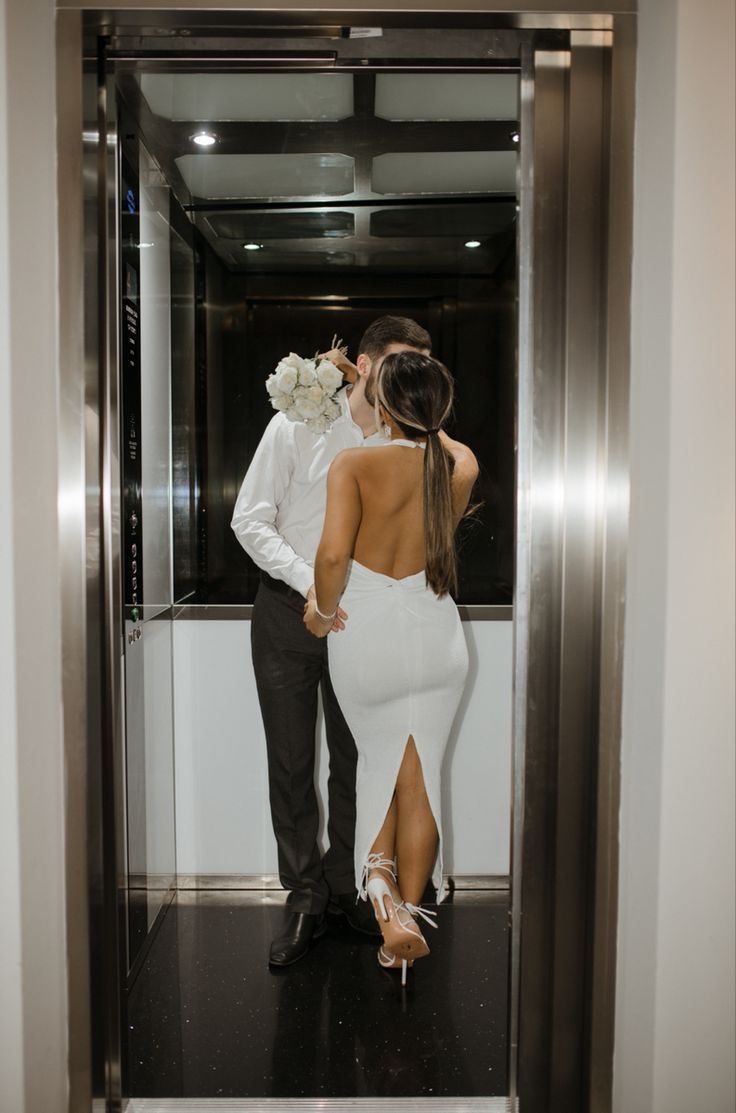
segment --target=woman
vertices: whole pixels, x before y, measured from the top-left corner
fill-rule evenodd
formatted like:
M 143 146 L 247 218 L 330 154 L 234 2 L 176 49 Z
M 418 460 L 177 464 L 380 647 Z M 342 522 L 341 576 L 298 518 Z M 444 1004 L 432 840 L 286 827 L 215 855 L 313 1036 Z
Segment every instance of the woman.
M 326 518 L 315 562 L 316 600 L 306 604 L 304 620 L 311 633 L 324 638 L 334 626 L 338 605 L 349 615 L 343 630 L 336 629 L 329 647 L 330 673 L 334 689 L 357 746 L 355 873 L 362 899 L 370 898 L 384 939 L 377 958 L 384 968 L 401 968 L 404 985 L 407 966 L 430 950 L 415 918 L 436 926 L 419 902 L 431 874 L 441 902 L 444 896 L 440 804 L 440 775 L 443 753 L 467 676 L 468 654 L 457 610 L 449 593 L 456 585 L 455 529 L 465 510 L 479 468 L 471 451 L 440 432 L 453 404 L 452 376 L 440 362 L 417 352 L 403 351 L 385 356 L 373 384 L 377 415 L 391 439 L 368 448 L 344 450 L 335 458 L 328 472 Z

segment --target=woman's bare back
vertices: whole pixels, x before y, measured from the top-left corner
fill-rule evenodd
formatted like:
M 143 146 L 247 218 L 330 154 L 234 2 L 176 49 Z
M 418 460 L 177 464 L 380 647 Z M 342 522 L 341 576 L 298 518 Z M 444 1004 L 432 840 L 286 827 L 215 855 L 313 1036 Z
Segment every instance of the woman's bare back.
M 415 574 L 425 568 L 423 498 L 423 474 L 425 449 L 400 443 L 353 450 L 349 450 L 360 495 L 362 512 L 354 549 L 354 558 L 362 565 L 397 579 Z M 477 475 L 477 464 L 473 455 L 464 445 L 445 438 L 444 443 L 455 459 L 452 483 L 456 519 L 460 519 L 469 499 L 470 491 Z

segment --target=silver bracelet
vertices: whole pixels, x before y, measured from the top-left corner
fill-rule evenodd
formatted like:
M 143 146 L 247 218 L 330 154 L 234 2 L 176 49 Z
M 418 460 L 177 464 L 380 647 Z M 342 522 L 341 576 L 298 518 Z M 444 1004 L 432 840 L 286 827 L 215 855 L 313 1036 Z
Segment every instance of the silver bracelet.
M 315 610 L 317 615 L 325 621 L 334 619 L 337 613 L 337 607 L 331 615 L 322 614 L 318 607 L 315 598 Z

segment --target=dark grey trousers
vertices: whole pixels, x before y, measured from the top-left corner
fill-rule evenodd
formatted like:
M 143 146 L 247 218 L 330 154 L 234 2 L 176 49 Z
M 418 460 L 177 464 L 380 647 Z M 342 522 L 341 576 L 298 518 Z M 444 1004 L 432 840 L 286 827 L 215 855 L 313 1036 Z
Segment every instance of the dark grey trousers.
M 290 891 L 287 903 L 291 912 L 321 913 L 326 906 L 329 895 L 355 892 L 353 853 L 355 830 L 355 785 L 357 750 L 328 678 L 327 639 L 317 639 L 302 625 L 304 600 L 299 593 L 263 574 L 252 612 L 251 640 L 254 669 L 267 746 L 271 815 L 278 848 L 279 877 L 283 886 Z M 317 842 L 319 808 L 314 783 L 318 688 L 321 688 L 330 765 L 328 785 L 328 850 L 322 858 Z

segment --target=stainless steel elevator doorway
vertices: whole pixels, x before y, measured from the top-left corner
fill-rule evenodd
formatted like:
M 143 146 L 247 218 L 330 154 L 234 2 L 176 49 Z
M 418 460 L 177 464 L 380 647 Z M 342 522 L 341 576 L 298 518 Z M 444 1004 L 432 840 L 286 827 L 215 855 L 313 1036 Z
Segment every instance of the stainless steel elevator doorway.
M 619 346 L 626 318 L 631 121 L 629 108 L 631 24 L 622 17 L 519 17 L 477 15 L 465 21 L 492 36 L 492 62 L 475 60 L 475 72 L 515 67 L 520 77 L 517 254 L 518 278 L 514 585 L 514 756 L 509 999 L 509 1109 L 582 1111 L 604 1089 L 610 1068 L 613 898 L 615 894 L 615 761 L 619 699 L 625 466 L 626 351 Z M 289 21 L 272 15 L 265 30 L 253 17 L 229 15 L 226 29 L 210 13 L 158 16 L 155 29 L 133 12 L 86 16 L 89 102 L 96 110 L 86 126 L 90 173 L 87 344 L 99 375 L 90 377 L 87 405 L 100 424 L 88 430 L 87 452 L 99 446 L 99 518 L 91 530 L 91 584 L 100 589 L 101 627 L 87 633 L 101 640 L 100 672 L 90 668 L 90 688 L 101 699 L 100 734 L 90 722 L 90 741 L 101 746 L 99 782 L 104 814 L 94 885 L 92 968 L 103 1035 L 94 1052 L 99 1095 L 111 1110 L 124 1105 L 120 998 L 126 977 L 177 884 L 171 854 L 171 794 L 147 816 L 160 836 L 146 843 L 142 871 L 131 869 L 130 810 L 125 764 L 134 758 L 130 728 L 142 710 L 128 660 L 127 684 L 121 670 L 120 646 L 140 647 L 148 624 L 164 645 L 177 600 L 171 582 L 148 614 L 138 606 L 135 540 L 123 533 L 120 515 L 136 519 L 136 481 L 126 490 L 118 467 L 132 426 L 120 421 L 119 339 L 127 337 L 129 359 L 138 348 L 137 323 L 126 306 L 118 225 L 123 142 L 115 100 L 115 77 L 127 67 L 252 72 L 300 66 L 299 58 L 263 50 L 263 36 L 279 43 Z M 458 27 L 459 16 L 361 14 L 360 26 Z M 188 264 L 186 228 L 173 229 L 184 245 L 179 276 L 183 314 L 196 311 L 196 279 Z M 398 68 L 429 72 L 474 71 L 472 60 L 403 59 Z M 341 28 L 359 24 L 342 13 L 339 26 L 326 28 L 322 17 L 301 18 L 300 35 L 344 38 Z M 129 873 L 156 873 L 156 884 L 145 884 L 144 914 L 134 912 Z M 397 69 L 397 62 L 366 50 L 351 66 L 360 72 Z M 301 45 L 309 71 L 340 70 L 339 60 Z M 168 676 L 158 667 L 152 698 L 165 718 Z M 156 191 L 156 167 L 149 164 L 148 191 Z M 148 152 L 138 144 L 135 157 L 145 161 Z M 128 214 L 143 218 L 139 202 Z M 137 735 L 145 740 L 145 712 Z

